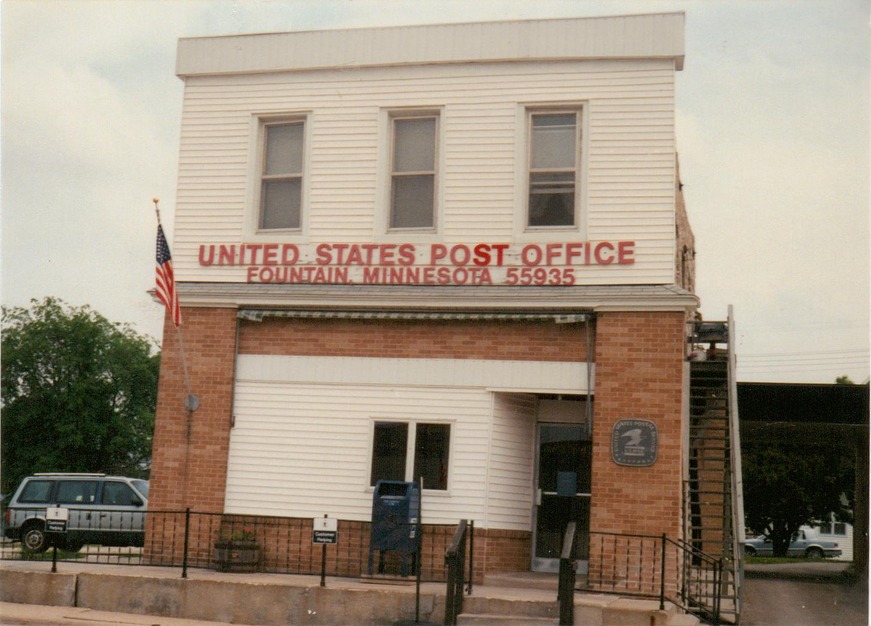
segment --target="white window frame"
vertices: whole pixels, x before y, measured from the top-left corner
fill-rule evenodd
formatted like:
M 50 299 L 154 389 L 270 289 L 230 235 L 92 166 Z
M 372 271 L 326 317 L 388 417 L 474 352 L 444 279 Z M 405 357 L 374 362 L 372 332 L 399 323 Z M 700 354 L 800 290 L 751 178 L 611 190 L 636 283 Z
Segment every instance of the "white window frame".
M 418 108 L 386 108 L 381 111 L 381 135 L 383 139 L 379 156 L 379 181 L 376 202 L 376 216 L 377 222 L 375 238 L 381 241 L 401 238 L 405 241 L 420 242 L 435 241 L 440 230 L 443 214 L 444 130 L 444 112 L 442 107 L 425 106 Z M 394 168 L 395 121 L 416 118 L 431 118 L 435 120 L 433 188 L 433 220 L 431 226 L 419 227 L 391 227 Z
M 308 111 L 275 113 L 271 112 L 252 114 L 250 144 L 254 148 L 250 151 L 249 170 L 248 216 L 245 222 L 245 236 L 251 238 L 259 238 L 275 240 L 277 238 L 302 241 L 306 241 L 308 232 L 310 197 L 310 163 L 312 126 L 311 113 Z M 261 219 L 262 185 L 266 155 L 266 134 L 268 126 L 278 126 L 286 124 L 303 124 L 303 146 L 301 180 L 300 226 L 296 228 L 261 228 Z
M 447 476 L 445 489 L 433 489 L 424 485 L 424 490 L 436 494 L 450 494 L 453 473 L 452 468 L 455 451 L 455 422 L 436 419 L 402 419 L 373 417 L 370 422 L 370 430 L 368 444 L 368 461 L 366 467 L 367 473 L 365 477 L 366 490 L 372 492 L 375 486 L 371 484 L 372 465 L 374 460 L 374 449 L 376 425 L 380 423 L 407 424 L 408 430 L 404 476 L 403 481 L 408 482 L 416 481 L 419 477 L 414 477 L 415 456 L 418 425 L 443 425 L 449 427 L 448 445 Z
M 515 214 L 515 235 L 519 241 L 552 241 L 563 240 L 569 234 L 586 238 L 587 234 L 587 193 L 589 142 L 589 123 L 588 118 L 589 104 L 585 101 L 564 103 L 520 103 L 517 110 L 517 150 L 516 154 L 517 170 L 516 186 L 517 190 L 515 206 L 519 207 Z M 576 117 L 576 151 L 574 201 L 574 221 L 573 225 L 543 226 L 529 226 L 529 211 L 530 181 L 532 150 L 532 118 L 536 115 L 562 114 L 574 113 Z

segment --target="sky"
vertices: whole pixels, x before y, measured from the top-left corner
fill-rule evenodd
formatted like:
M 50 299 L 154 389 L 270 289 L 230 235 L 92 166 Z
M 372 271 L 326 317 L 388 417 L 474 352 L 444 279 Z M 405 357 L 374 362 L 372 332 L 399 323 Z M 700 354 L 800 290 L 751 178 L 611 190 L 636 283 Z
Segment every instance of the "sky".
M 860 383 L 869 379 L 869 258 L 869 216 L 871 37 L 871 2 L 864 0 L 246 0 L 3 0 L 0 12 L 0 300 L 5 307 L 26 306 L 51 295 L 75 306 L 88 305 L 113 322 L 128 323 L 138 332 L 160 340 L 164 310 L 147 293 L 154 281 L 155 196 L 159 198 L 163 224 L 172 242 L 183 84 L 175 75 L 176 44 L 179 37 L 394 25 L 610 15 L 685 11 L 685 69 L 677 74 L 676 135 L 684 191 L 697 249 L 697 290 L 705 320 L 722 320 L 733 306 L 739 381 L 830 383 L 843 374 Z

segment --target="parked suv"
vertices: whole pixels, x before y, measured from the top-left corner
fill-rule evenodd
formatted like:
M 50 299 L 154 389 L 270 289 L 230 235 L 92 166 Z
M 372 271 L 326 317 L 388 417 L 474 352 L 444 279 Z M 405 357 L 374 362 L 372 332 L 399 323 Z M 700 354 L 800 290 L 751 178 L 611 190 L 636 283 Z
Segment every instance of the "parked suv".
M 149 482 L 139 479 L 99 474 L 75 474 L 47 473 L 34 475 L 24 479 L 10 501 L 6 511 L 4 535 L 14 540 L 21 540 L 24 550 L 36 553 L 44 551 L 53 545 L 77 552 L 84 544 L 97 544 L 111 546 L 144 546 L 144 531 Z M 70 509 L 65 533 L 46 533 L 46 511 L 49 506 Z

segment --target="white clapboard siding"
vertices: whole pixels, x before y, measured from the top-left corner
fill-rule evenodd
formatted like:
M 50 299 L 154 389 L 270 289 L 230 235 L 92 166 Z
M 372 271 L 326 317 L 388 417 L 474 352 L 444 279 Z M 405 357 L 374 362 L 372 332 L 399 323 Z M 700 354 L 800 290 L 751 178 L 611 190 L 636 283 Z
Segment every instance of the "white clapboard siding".
M 257 355 L 239 355 L 237 361 L 237 381 L 283 382 L 287 381 L 329 384 L 339 381 L 352 384 L 385 384 L 455 388 L 474 387 L 489 390 L 506 390 L 558 394 L 587 394 L 587 364 L 583 362 L 559 362 L 459 359 L 423 359 Z
M 586 167 L 582 175 L 585 233 L 566 234 L 565 240 L 636 240 L 635 265 L 578 268 L 577 281 L 583 284 L 623 284 L 672 283 L 674 279 L 674 64 L 672 58 L 404 66 L 187 77 L 185 84 L 173 253 L 179 281 L 245 282 L 245 267 L 220 266 L 202 267 L 198 265 L 198 245 L 257 241 L 274 243 L 369 242 L 379 236 L 378 202 L 385 202 L 386 167 L 383 111 L 408 107 L 436 107 L 441 111 L 442 141 L 440 193 L 440 230 L 434 240 L 447 243 L 516 242 L 516 214 L 524 209 L 525 134 L 523 106 L 550 103 L 583 103 L 587 106 Z M 250 232 L 258 183 L 255 167 L 257 115 L 307 111 L 310 123 L 304 236 L 254 235 Z M 387 240 L 399 243 L 407 240 L 397 233 Z M 524 235 L 523 243 L 536 241 Z
M 449 463 L 449 491 L 444 494 L 428 490 L 424 494 L 425 518 L 428 523 L 455 523 L 462 515 L 481 517 L 484 488 L 480 475 L 480 448 L 486 449 L 489 396 L 484 390 L 392 388 L 385 386 L 323 385 L 239 382 L 236 391 L 235 425 L 231 437 L 225 510 L 229 512 L 306 517 L 326 515 L 343 519 L 369 520 L 371 513 L 372 491 L 369 485 L 373 421 L 377 419 L 451 423 L 452 435 Z
M 496 393 L 494 398 L 488 469 L 488 482 L 485 523 L 488 527 L 517 530 L 529 530 L 532 516 L 534 474 L 536 406 L 536 396 L 525 394 L 508 394 Z
M 380 419 L 452 424 L 448 492 L 425 490 L 425 518 L 428 523 L 452 524 L 464 517 L 502 528 L 528 528 L 532 469 L 531 443 L 534 408 L 533 395 L 494 393 L 492 388 L 517 385 L 516 376 L 525 376 L 524 389 L 549 393 L 562 386 L 564 393 L 585 393 L 583 367 L 569 363 L 386 359 L 239 355 L 234 406 L 235 425 L 231 433 L 225 510 L 229 512 L 312 517 L 326 514 L 344 519 L 369 520 L 371 513 L 372 490 L 369 484 L 373 422 Z M 510 498 L 517 496 L 517 507 L 511 513 Z M 574 380 L 574 386 L 567 390 L 561 381 Z

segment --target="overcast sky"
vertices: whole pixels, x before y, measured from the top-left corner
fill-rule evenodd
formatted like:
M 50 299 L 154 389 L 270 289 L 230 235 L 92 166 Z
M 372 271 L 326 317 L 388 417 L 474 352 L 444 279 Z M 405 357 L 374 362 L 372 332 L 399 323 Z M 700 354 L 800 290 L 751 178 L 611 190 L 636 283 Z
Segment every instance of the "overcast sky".
M 154 281 L 154 196 L 159 197 L 165 227 L 172 242 L 177 160 L 183 83 L 173 74 L 178 37 L 385 25 L 563 17 L 678 11 L 686 12 L 686 62 L 677 79 L 677 141 L 688 209 L 697 244 L 697 288 L 705 320 L 725 319 L 728 305 L 734 305 L 740 381 L 831 382 L 840 374 L 864 383 L 869 377 L 869 88 L 871 43 L 868 0 L 589 1 L 573 0 L 317 0 L 59 1 L 3 0 L 2 5 L 2 157 L 0 175 L 2 210 L 2 304 L 26 307 L 31 299 L 55 296 L 75 305 L 88 304 L 112 321 L 131 323 L 137 331 L 160 339 L 164 311 L 147 294 Z

